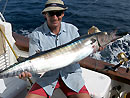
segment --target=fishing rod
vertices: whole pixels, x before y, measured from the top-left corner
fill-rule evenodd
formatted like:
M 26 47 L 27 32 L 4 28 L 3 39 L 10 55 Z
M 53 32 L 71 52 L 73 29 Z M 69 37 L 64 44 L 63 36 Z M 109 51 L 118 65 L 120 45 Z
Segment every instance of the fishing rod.
M 117 55 L 117 56 L 120 61 L 118 64 L 112 67 L 113 66 L 105 66 L 105 68 L 103 69 L 108 70 L 117 71 L 117 70 L 122 64 L 126 65 L 127 68 L 126 71 L 128 73 L 130 68 L 128 64 L 130 59 L 130 56 L 127 57 L 125 53 L 123 52 L 122 52 Z
M 18 57 L 11 45 L 8 40 L 6 36 L 0 27 L 0 31 L 3 35 L 9 46 L 13 53 L 16 58 L 17 61 L 20 62 L 25 58 L 22 57 Z M 28 79 L 31 85 L 33 85 L 33 84 L 32 80 L 28 77 Z

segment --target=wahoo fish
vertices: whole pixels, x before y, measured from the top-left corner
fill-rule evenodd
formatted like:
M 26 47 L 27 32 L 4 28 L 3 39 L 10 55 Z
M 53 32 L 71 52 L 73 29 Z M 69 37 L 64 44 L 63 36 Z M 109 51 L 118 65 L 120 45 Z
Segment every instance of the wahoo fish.
M 17 76 L 22 72 L 27 71 L 34 74 L 37 74 L 60 68 L 68 66 L 73 63 L 78 62 L 91 54 L 97 51 L 100 47 L 104 47 L 105 46 L 109 43 L 119 38 L 122 38 L 115 33 L 117 32 L 109 32 L 111 33 L 105 32 L 97 32 L 99 33 L 89 34 L 91 35 L 86 34 L 71 41 L 65 44 L 55 48 L 45 51 L 40 52 L 33 55 L 20 62 L 9 66 L 9 67 L 2 70 L 0 70 L 0 78 L 6 78 L 10 77 Z

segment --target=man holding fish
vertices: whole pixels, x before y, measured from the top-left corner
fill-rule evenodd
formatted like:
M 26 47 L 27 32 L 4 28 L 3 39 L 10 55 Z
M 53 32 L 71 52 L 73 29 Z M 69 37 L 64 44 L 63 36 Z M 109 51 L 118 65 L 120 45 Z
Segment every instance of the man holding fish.
M 48 0 L 45 5 L 45 7 L 42 13 L 47 21 L 42 25 L 34 30 L 29 36 L 30 37 L 29 46 L 29 52 L 30 56 L 40 51 L 45 51 L 59 46 L 69 42 L 74 39 L 78 37 L 79 37 L 78 29 L 74 25 L 63 22 L 62 23 L 62 19 L 64 15 L 64 11 L 68 9 L 67 8 L 62 0 Z M 86 89 L 84 81 L 81 74 L 82 72 L 78 63 L 73 63 L 75 64 L 70 64 L 69 66 L 54 70 L 47 72 L 40 77 L 32 87 L 28 94 L 27 94 L 26 98 L 47 98 L 51 97 L 53 92 L 56 88 L 60 88 L 67 97 L 68 98 L 90 98 L 88 90 Z M 19 76 L 19 78 L 31 77 L 32 75 L 31 73 L 27 72 L 22 72 Z M 61 62 L 60 60 L 56 62 L 58 63 Z
M 29 46 L 29 52 L 30 56 L 29 57 L 10 66 L 6 68 L 0 70 L 0 79 L 5 78 L 17 76 L 19 75 L 19 78 L 31 77 L 33 73 L 33 76 L 37 77 L 36 83 L 34 84 L 26 97 L 27 98 L 46 98 L 50 97 L 55 89 L 60 88 L 65 94 L 68 98 L 90 98 L 89 94 L 85 86 L 85 84 L 81 74 L 82 72 L 80 66 L 77 62 L 78 62 L 93 53 L 99 50 L 100 48 L 105 46 L 111 42 L 119 38 L 121 38 L 115 31 L 113 32 L 104 32 L 92 33 L 94 27 L 93 26 L 91 30 L 89 30 L 90 35 L 86 34 L 80 37 L 79 38 L 78 30 L 74 25 L 63 22 L 62 21 L 63 15 L 64 17 L 64 11 L 68 9 L 67 8 L 61 0 L 48 0 L 46 3 L 44 10 L 42 12 L 45 18 L 46 18 L 46 22 L 42 25 L 34 30 L 29 36 L 30 37 Z M 124 34 L 119 34 L 122 36 L 126 34 L 122 33 Z M 36 75 L 41 74 L 39 77 Z

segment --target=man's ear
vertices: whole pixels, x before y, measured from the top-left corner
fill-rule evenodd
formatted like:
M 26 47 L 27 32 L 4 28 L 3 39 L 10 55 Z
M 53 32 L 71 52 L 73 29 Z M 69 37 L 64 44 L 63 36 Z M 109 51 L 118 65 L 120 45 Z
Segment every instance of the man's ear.
M 62 15 L 63 17 L 64 15 L 64 10 Z

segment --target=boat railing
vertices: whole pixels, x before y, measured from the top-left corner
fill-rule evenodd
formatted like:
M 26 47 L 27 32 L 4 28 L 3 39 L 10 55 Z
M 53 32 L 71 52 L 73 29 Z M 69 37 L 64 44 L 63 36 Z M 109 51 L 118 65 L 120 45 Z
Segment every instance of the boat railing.
M 9 42 L 12 47 L 17 49 L 17 47 L 15 45 L 15 41 L 12 35 L 12 27 L 10 23 L 6 22 L 5 21 L 5 20 L 2 14 L 0 12 L 0 70 L 2 70 L 7 67 L 15 63 L 16 61 L 17 63 L 17 61 L 8 43 L 6 39 L 7 38 Z M 15 77 L 11 77 L 13 78 L 1 79 L 0 80 L 0 98 L 24 98 L 27 91 L 26 89 L 27 87 L 27 82 L 26 82 Z M 24 96 L 22 97 L 15 97 L 20 95 L 20 96 Z M 5 34 L 6 38 L 4 36 Z
M 0 22 L 5 22 L 5 18 L 3 16 L 1 12 L 0 13 Z

